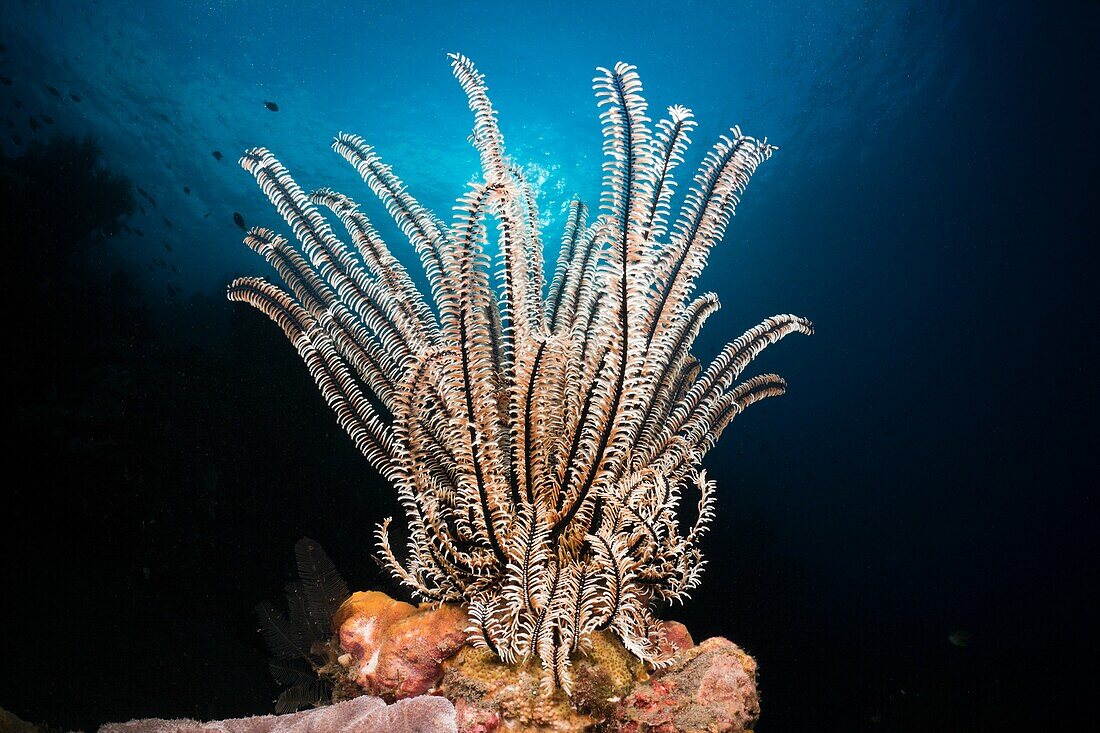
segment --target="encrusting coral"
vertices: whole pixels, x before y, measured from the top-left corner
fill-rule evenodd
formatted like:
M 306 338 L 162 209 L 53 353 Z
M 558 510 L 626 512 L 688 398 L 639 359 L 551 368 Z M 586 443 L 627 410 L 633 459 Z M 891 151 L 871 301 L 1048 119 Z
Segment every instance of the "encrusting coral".
M 487 649 L 461 643 L 460 606 L 425 604 L 417 609 L 377 592 L 355 593 L 332 621 L 338 629 L 346 677 L 359 691 L 393 700 L 424 694 L 442 695 L 453 703 L 459 733 L 614 733 L 686 733 L 696 731 L 715 733 L 743 733 L 751 728 L 759 714 L 754 660 L 727 639 L 714 637 L 696 646 L 681 623 L 663 622 L 670 664 L 653 672 L 609 631 L 593 632 L 586 652 L 576 654 L 571 665 L 572 685 L 570 697 L 560 689 L 545 693 L 546 679 L 553 674 L 533 659 L 517 664 L 505 663 Z
M 672 106 L 666 118 L 652 125 L 636 69 L 626 64 L 600 70 L 595 82 L 604 135 L 604 182 L 599 215 L 591 221 L 584 203 L 571 204 L 553 277 L 546 281 L 536 192 L 508 156 L 483 77 L 466 57 L 451 55 L 453 70 L 469 100 L 484 180 L 469 184 L 449 225 L 424 208 L 370 146 L 357 136 L 340 133 L 332 147 L 352 164 L 409 240 L 421 260 L 431 291 L 426 297 L 353 200 L 326 188 L 307 196 L 271 152 L 257 147 L 240 159 L 290 226 L 302 247 L 266 228 L 251 229 L 245 241 L 277 270 L 290 292 L 257 278 L 241 278 L 229 285 L 229 299 L 251 303 L 273 319 L 294 345 L 341 424 L 371 464 L 396 486 L 409 526 L 408 556 L 401 561 L 390 546 L 387 518 L 377 530 L 384 563 L 421 601 L 463 603 L 469 612 L 471 640 L 510 665 L 541 660 L 543 689 L 573 690 L 572 659 L 592 648 L 599 632 L 611 632 L 637 657 L 657 667 L 675 659 L 654 607 L 682 598 L 698 584 L 704 562 L 698 544 L 713 514 L 715 486 L 698 466 L 730 422 L 752 403 L 783 393 L 785 382 L 772 373 L 738 381 L 751 360 L 764 348 L 791 333 L 812 333 L 810 322 L 794 315 L 774 315 L 727 345 L 705 369 L 691 353 L 698 331 L 719 306 L 715 294 L 694 295 L 695 283 L 713 247 L 722 239 L 751 175 L 776 149 L 733 128 L 708 151 L 673 219 L 674 171 L 681 164 L 696 122 L 688 108 Z M 696 519 L 683 528 L 677 518 L 683 490 L 699 489 Z M 353 247 L 337 237 L 321 210 L 338 217 Z
M 340 658 L 347 668 L 348 677 L 362 690 L 368 693 L 400 698 L 422 694 L 432 689 L 442 675 L 442 663 L 457 652 L 466 643 L 468 618 L 461 607 L 451 604 L 418 608 L 396 601 L 381 592 L 357 592 L 345 602 L 333 620 L 341 650 L 348 656 Z
M 640 682 L 616 707 L 609 729 L 625 733 L 708 731 L 746 731 L 755 723 L 760 713 L 759 701 L 756 689 L 756 662 L 736 645 L 722 637 L 713 637 L 692 648 L 684 650 L 675 667 L 665 671 L 658 677 Z

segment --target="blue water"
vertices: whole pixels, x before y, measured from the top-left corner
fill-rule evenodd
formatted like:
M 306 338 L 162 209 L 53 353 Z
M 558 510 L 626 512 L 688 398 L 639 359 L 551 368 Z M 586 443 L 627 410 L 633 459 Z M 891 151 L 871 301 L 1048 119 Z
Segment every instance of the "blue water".
M 242 316 L 219 295 L 233 274 L 267 272 L 240 240 L 234 211 L 250 226 L 279 224 L 276 214 L 235 159 L 252 145 L 272 149 L 306 188 L 331 186 L 364 202 L 378 224 L 386 218 L 358 177 L 327 145 L 339 130 L 360 134 L 376 147 L 421 200 L 443 216 L 477 171 L 465 98 L 449 72 L 446 52 L 463 52 L 486 74 L 510 155 L 537 181 L 547 241 L 556 242 L 568 199 L 598 200 L 602 143 L 591 82 L 596 67 L 627 61 L 638 66 L 654 118 L 671 103 L 690 106 L 699 121 L 690 163 L 733 123 L 781 147 L 755 178 L 700 285 L 718 292 L 724 305 L 701 339 L 704 357 L 769 314 L 792 312 L 813 318 L 818 335 L 771 349 L 756 368 L 785 375 L 791 391 L 739 420 L 707 462 L 723 491 L 705 584 L 680 616 L 701 636 L 724 633 L 759 657 L 765 716 L 758 730 L 1019 730 L 1071 718 L 1088 630 L 1084 600 L 1096 562 L 1089 456 L 1096 391 L 1088 358 L 1097 325 L 1090 241 L 1095 241 L 1097 4 L 908 2 L 452 3 L 104 2 L 5 2 L 1 8 L 0 115 L 12 120 L 0 143 L 9 158 L 51 134 L 95 135 L 106 163 L 156 198 L 127 223 L 145 234 L 119 234 L 87 262 L 89 279 L 118 268 L 130 272 L 161 343 L 176 334 L 223 355 Z M 277 471 L 228 437 L 219 446 L 223 479 L 262 508 L 234 513 L 233 499 L 185 498 L 148 482 L 185 560 L 164 570 L 199 585 L 188 527 L 198 521 L 205 543 L 247 536 L 253 556 L 207 574 L 282 573 L 285 553 L 301 533 L 320 537 L 333 557 L 369 572 L 367 528 L 382 515 L 369 496 L 350 507 L 323 498 L 295 517 L 265 518 L 264 503 L 303 508 L 278 492 L 355 496 L 338 468 L 353 464 L 347 443 L 327 432 L 308 451 L 286 434 L 276 437 L 305 486 L 248 486 L 250 472 Z M 141 694 L 44 701 L 5 653 L 0 705 L 64 725 L 88 725 L 132 709 L 163 716 L 240 714 L 265 700 L 262 659 L 247 637 L 248 615 L 266 575 L 223 606 L 175 598 L 197 592 L 167 581 L 150 604 L 174 619 L 164 643 L 218 637 L 182 662 L 184 682 L 159 686 L 133 654 L 114 664 Z M 229 433 L 264 431 L 212 389 L 160 403 L 164 414 Z M 256 401 L 285 399 L 267 371 L 249 381 L 250 354 L 241 350 L 219 375 L 232 374 L 235 393 Z M 69 579 L 85 571 L 46 558 L 43 569 Z M 292 372 L 284 377 L 305 395 L 290 405 L 309 404 L 309 379 Z M 312 415 L 284 426 L 306 432 L 326 423 Z M 959 628 L 971 633 L 966 648 L 947 640 Z M 196 426 L 195 455 L 211 451 Z M 29 113 L 54 120 L 31 131 Z M 125 533 L 145 514 L 120 518 Z M 25 613 L 16 632 L 35 625 Z
M 487 76 L 511 155 L 537 174 L 549 223 L 560 221 L 563 204 L 574 194 L 595 202 L 599 183 L 600 137 L 591 81 L 596 68 L 624 60 L 639 66 L 654 113 L 676 102 L 691 106 L 699 120 L 697 154 L 731 124 L 781 144 L 784 154 L 760 178 L 753 215 L 765 217 L 765 205 L 792 204 L 812 170 L 865 159 L 867 146 L 914 108 L 930 84 L 957 84 L 958 69 L 948 68 L 947 47 L 960 22 L 957 14 L 943 9 L 807 3 L 779 10 L 764 2 L 726 9 L 721 4 L 633 5 L 624 23 L 617 6 L 586 3 L 533 9 L 514 3 L 432 4 L 364 11 L 359 3 L 336 3 L 319 10 L 305 3 L 5 3 L 6 75 L 19 81 L 8 93 L 55 119 L 57 131 L 93 132 L 102 140 L 108 164 L 124 171 L 155 198 L 174 226 L 167 231 L 157 210 L 133 224 L 185 252 L 178 275 L 159 274 L 185 290 L 216 288 L 230 271 L 256 268 L 248 250 L 234 246 L 233 210 L 240 211 L 248 223 L 272 220 L 270 212 L 234 162 L 247 147 L 262 145 L 276 152 L 304 183 L 362 193 L 362 183 L 327 146 L 338 130 L 359 133 L 379 148 L 425 201 L 445 213 L 478 166 L 467 140 L 471 118 L 444 55 L 455 50 L 473 58 Z M 138 261 L 150 242 L 129 242 Z M 767 250 L 739 247 L 755 260 Z M 60 99 L 45 90 L 43 81 L 63 92 Z M 280 105 L 276 114 L 263 107 L 268 99 Z M 210 155 L 214 149 L 226 154 L 220 163 Z M 19 151 L 8 138 L 4 150 Z

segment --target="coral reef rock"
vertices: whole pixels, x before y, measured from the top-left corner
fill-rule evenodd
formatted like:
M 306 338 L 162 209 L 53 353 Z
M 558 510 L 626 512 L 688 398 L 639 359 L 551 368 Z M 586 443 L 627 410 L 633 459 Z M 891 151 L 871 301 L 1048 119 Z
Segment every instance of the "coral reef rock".
M 561 690 L 547 691 L 547 672 L 534 659 L 520 664 L 505 664 L 491 651 L 466 645 L 453 659 L 444 663 L 445 675 L 438 692 L 454 701 L 461 733 L 550 733 L 578 733 L 591 730 L 598 719 L 572 706 L 569 699 Z
M 0 707 L 0 733 L 43 733 L 43 728 L 34 724 L 24 721 L 14 714 Z
M 662 643 L 662 654 L 666 656 L 675 657 L 684 651 L 694 647 L 694 641 L 689 631 L 685 625 L 676 621 L 662 621 L 664 636 Z
M 755 680 L 757 663 L 750 656 L 730 641 L 721 637 L 713 637 L 692 648 L 681 651 L 676 662 L 670 667 L 656 673 L 653 678 L 638 684 L 619 704 L 611 729 L 620 733 L 742 733 L 751 729 L 759 717 L 760 709 Z
M 433 688 L 443 676 L 442 662 L 456 653 L 466 643 L 469 620 L 464 610 L 457 605 L 423 606 L 419 608 L 397 601 L 380 592 L 356 592 L 342 605 L 333 620 L 344 656 L 340 660 L 348 669 L 349 677 L 366 693 L 401 699 L 423 694 Z
M 460 733 L 483 733 L 528 731 L 569 733 L 601 730 L 616 725 L 618 706 L 648 675 L 645 664 L 629 652 L 611 632 L 596 632 L 590 638 L 588 648 L 571 659 L 573 686 L 570 697 L 559 689 L 552 689 L 550 677 L 554 672 L 540 667 L 534 659 L 514 666 L 502 662 L 489 650 L 467 646 L 444 664 L 445 676 L 437 691 L 455 702 Z M 671 654 L 685 653 L 691 645 L 690 636 L 681 624 L 669 623 L 667 633 Z
M 662 655 L 673 660 L 670 666 L 652 673 L 611 631 L 597 631 L 569 661 L 573 683 L 570 696 L 552 683 L 553 670 L 544 669 L 534 657 L 513 665 L 500 660 L 493 651 L 467 644 L 469 618 L 461 606 L 449 604 L 415 607 L 378 592 L 353 593 L 335 615 L 332 626 L 338 630 L 344 667 L 350 684 L 368 694 L 400 699 L 431 691 L 453 702 L 457 731 L 464 733 L 576 733 L 613 730 L 618 733 L 742 733 L 754 724 L 759 715 L 754 660 L 726 638 L 715 637 L 695 646 L 685 625 L 672 621 L 661 622 Z
M 399 701 L 387 706 L 381 698 L 363 696 L 337 704 L 294 714 L 259 716 L 202 723 L 194 720 L 176 720 L 146 719 L 103 725 L 98 733 L 365 733 L 377 731 L 387 733 L 457 733 L 454 707 L 447 699 L 431 696 L 423 696 Z

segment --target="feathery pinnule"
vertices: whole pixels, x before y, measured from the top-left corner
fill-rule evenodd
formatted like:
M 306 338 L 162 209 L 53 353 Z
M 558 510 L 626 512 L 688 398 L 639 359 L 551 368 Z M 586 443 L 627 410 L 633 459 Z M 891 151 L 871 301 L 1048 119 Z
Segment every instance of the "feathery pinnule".
M 250 303 L 276 322 L 299 353 L 340 423 L 373 466 L 394 485 L 406 516 L 409 537 L 403 560 L 389 542 L 390 518 L 376 529 L 382 559 L 397 579 L 424 600 L 465 603 L 469 609 L 471 640 L 513 663 L 537 656 L 548 671 L 546 686 L 571 690 L 570 660 L 596 630 L 611 629 L 634 654 L 656 666 L 670 661 L 655 612 L 661 604 L 683 600 L 698 583 L 705 563 L 698 545 L 714 515 L 716 489 L 699 464 L 733 418 L 757 401 L 784 393 L 786 382 L 771 373 L 738 381 L 761 350 L 792 333 L 812 333 L 810 321 L 789 314 L 770 317 L 724 347 L 705 369 L 692 352 L 697 336 L 720 305 L 714 293 L 694 295 L 695 284 L 714 246 L 723 238 L 752 174 L 776 149 L 733 128 L 708 151 L 674 217 L 675 171 L 683 162 L 696 124 L 690 109 L 674 105 L 653 124 L 635 68 L 623 63 L 599 71 L 594 83 L 603 129 L 603 184 L 599 215 L 592 221 L 585 203 L 571 201 L 553 273 L 547 283 L 536 191 L 508 155 L 484 78 L 468 58 L 455 54 L 450 61 L 475 117 L 471 141 L 479 154 L 483 180 L 471 183 L 458 199 L 449 224 L 426 209 L 364 139 L 340 132 L 332 147 L 355 168 L 417 253 L 429 286 L 425 294 L 355 201 L 327 187 L 307 195 L 269 151 L 256 147 L 240 159 L 296 235 L 299 247 L 269 229 L 253 228 L 244 241 L 270 263 L 288 290 L 254 277 L 230 284 L 229 299 Z M 699 492 L 694 523 L 682 527 L 677 508 L 688 487 Z M 333 231 L 322 210 L 338 218 L 349 244 Z

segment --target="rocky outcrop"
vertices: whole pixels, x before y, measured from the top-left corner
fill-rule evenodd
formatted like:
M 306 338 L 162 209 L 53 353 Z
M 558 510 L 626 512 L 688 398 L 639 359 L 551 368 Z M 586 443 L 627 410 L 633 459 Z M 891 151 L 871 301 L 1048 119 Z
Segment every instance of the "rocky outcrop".
M 434 688 L 443 675 L 442 662 L 452 656 L 465 644 L 468 619 L 464 609 L 454 605 L 416 607 L 394 600 L 385 594 L 377 592 L 360 592 L 352 595 L 341 607 L 334 618 L 341 650 L 340 663 L 347 668 L 349 677 L 366 693 L 394 699 L 400 699 L 423 694 Z
M 536 661 L 513 665 L 504 664 L 489 650 L 466 646 L 453 658 L 444 663 L 445 674 L 438 691 L 455 703 L 461 733 L 517 733 L 521 731 L 533 733 L 580 733 L 591 730 L 597 721 L 595 717 L 571 705 L 568 697 L 559 690 L 546 695 L 545 688 L 546 673 Z
M 571 666 L 573 685 L 570 697 L 559 690 L 548 693 L 547 673 L 535 659 L 516 665 L 503 664 L 492 652 L 465 644 L 468 619 L 461 607 L 450 605 L 417 607 L 396 601 L 380 592 L 356 593 L 344 603 L 334 620 L 342 653 L 340 660 L 352 689 L 394 700 L 431 692 L 453 701 L 457 730 L 461 733 L 578 733 L 603 731 L 613 733 L 743 733 L 751 728 L 759 715 L 754 659 L 730 641 L 717 637 L 695 645 L 686 627 L 676 622 L 664 622 L 663 639 L 674 659 L 671 665 L 653 673 L 609 632 L 594 632 L 585 651 L 574 656 Z
M 45 727 L 32 724 L 21 719 L 14 714 L 0 707 L 0 733 L 45 733 Z
M 715 637 L 684 651 L 674 665 L 639 683 L 618 705 L 611 729 L 620 733 L 742 733 L 751 729 L 759 717 L 760 709 L 756 686 L 756 663 L 748 654 L 727 639 Z

